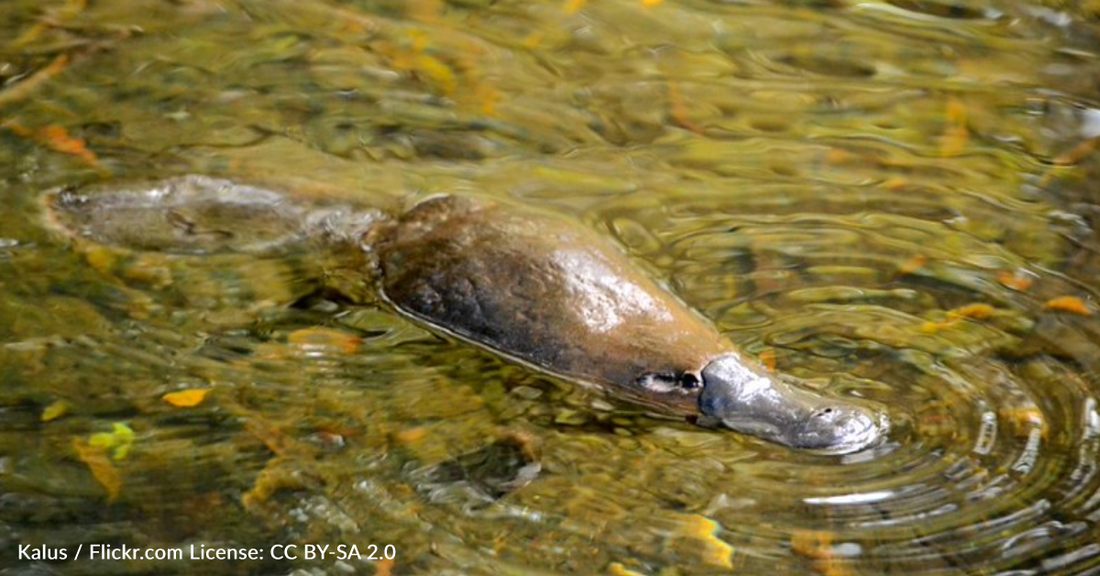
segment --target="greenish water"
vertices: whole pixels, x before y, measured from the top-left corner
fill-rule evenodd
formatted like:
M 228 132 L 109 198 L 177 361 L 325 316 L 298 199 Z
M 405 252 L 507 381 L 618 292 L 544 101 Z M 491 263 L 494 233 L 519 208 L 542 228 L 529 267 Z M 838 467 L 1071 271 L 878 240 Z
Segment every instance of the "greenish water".
M 5 0 L 0 12 L 0 574 L 826 574 L 1100 574 L 1100 345 L 1097 218 L 1098 52 L 1095 6 L 988 2 L 791 2 L 422 0 L 402 2 Z M 824 457 L 659 419 L 427 331 L 376 306 L 301 297 L 313 290 L 318 258 L 192 257 L 75 247 L 45 226 L 37 199 L 50 187 L 187 174 L 213 174 L 323 199 L 341 197 L 391 210 L 432 194 L 476 191 L 554 209 L 617 240 L 638 263 L 754 354 L 774 356 L 777 368 L 828 390 L 890 405 L 894 431 L 885 446 L 848 457 Z M 183 560 L 89 559 L 91 544 L 185 551 Z M 187 560 L 186 553 L 202 547 L 263 549 L 262 561 Z M 494 476 L 534 459 L 542 466 L 536 479 L 502 497 Z M 305 544 L 356 546 L 363 558 L 306 558 Z M 163 395 L 187 389 L 211 390 L 197 407 L 173 406 Z M 67 550 L 66 560 L 19 558 L 20 546 Z M 291 545 L 298 559 L 274 559 L 271 547 Z M 366 559 L 383 554 L 393 544 L 395 562 Z

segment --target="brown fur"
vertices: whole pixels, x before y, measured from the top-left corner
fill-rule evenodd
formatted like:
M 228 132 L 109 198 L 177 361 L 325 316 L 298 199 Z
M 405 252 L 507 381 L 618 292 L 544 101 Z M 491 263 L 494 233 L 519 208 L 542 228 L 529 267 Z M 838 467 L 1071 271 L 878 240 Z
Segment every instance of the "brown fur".
M 696 413 L 693 390 L 678 390 L 662 395 L 643 389 L 637 381 L 650 373 L 678 377 L 686 372 L 698 373 L 713 357 L 732 352 L 733 346 L 711 325 L 633 266 L 625 255 L 597 234 L 556 217 L 481 200 L 445 196 L 425 202 L 406 214 L 373 245 L 380 262 L 383 295 L 398 309 L 455 334 L 553 372 L 625 391 L 634 399 L 685 414 Z

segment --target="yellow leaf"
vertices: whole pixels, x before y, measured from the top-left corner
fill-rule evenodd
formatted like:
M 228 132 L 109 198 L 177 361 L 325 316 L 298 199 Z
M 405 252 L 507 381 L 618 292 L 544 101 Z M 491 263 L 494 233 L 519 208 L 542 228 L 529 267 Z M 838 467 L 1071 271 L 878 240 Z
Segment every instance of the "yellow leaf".
M 111 451 L 111 458 L 115 460 L 121 460 L 127 457 L 129 452 L 133 445 L 135 436 L 134 431 L 124 423 L 118 422 L 112 424 L 112 432 L 103 432 L 92 434 L 89 439 L 88 446 L 102 449 L 104 452 Z
M 790 542 L 791 550 L 794 554 L 809 558 L 821 558 L 827 555 L 827 548 L 831 545 L 833 538 L 833 533 L 826 531 L 802 530 L 796 530 L 790 537 Z
M 695 540 L 702 548 L 703 558 L 707 563 L 726 568 L 732 568 L 732 560 L 733 550 L 731 546 L 716 535 L 720 527 L 716 521 L 698 514 L 686 514 L 682 516 L 683 523 L 675 529 L 675 535 Z
M 565 12 L 569 14 L 573 14 L 577 12 L 586 4 L 587 0 L 567 0 L 564 7 Z
M 941 141 L 941 147 L 940 152 L 942 156 L 955 156 L 961 153 L 966 147 L 969 137 L 966 108 L 963 103 L 954 97 L 950 97 L 947 102 L 945 131 Z
M 444 95 L 449 95 L 454 93 L 457 88 L 457 78 L 453 70 L 445 63 L 439 59 L 427 54 L 421 54 L 414 62 L 416 70 L 424 74 L 440 91 Z
M 210 391 L 209 389 L 187 389 L 179 391 L 168 393 L 161 397 L 164 401 L 176 407 L 192 407 L 201 403 Z
M 645 576 L 643 573 L 631 570 L 625 567 L 622 563 L 617 562 L 613 562 L 607 567 L 607 572 L 613 576 Z
M 95 270 L 102 273 L 111 273 L 119 261 L 119 252 L 103 246 L 93 245 L 87 248 L 84 255 L 90 266 Z
M 63 400 L 59 400 L 52 403 L 43 410 L 40 418 L 42 422 L 48 422 L 58 418 L 64 415 L 69 411 L 70 407 L 69 403 Z
M 920 331 L 924 333 L 933 334 L 951 326 L 952 322 L 939 322 L 925 321 L 920 326 Z

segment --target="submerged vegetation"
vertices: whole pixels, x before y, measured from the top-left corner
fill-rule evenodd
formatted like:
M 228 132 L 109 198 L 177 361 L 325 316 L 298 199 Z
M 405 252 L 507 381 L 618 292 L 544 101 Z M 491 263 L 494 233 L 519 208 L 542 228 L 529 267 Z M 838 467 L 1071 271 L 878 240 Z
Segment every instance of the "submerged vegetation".
M 1099 569 L 1100 346 L 1097 214 L 1098 6 L 1079 2 L 585 0 L 101 0 L 4 0 L 0 16 L 0 542 L 68 548 L 97 543 L 152 548 L 260 548 L 315 543 L 396 548 L 396 556 L 186 562 L 20 559 L 16 547 L 0 548 L 0 571 L 78 573 L 569 574 L 1092 574 Z M 233 254 L 203 256 L 122 250 L 60 239 L 42 222 L 41 193 L 60 186 L 144 180 L 188 173 L 219 175 L 324 202 L 337 197 L 394 211 L 437 193 L 475 193 L 539 205 L 611 237 L 644 269 L 770 367 L 821 389 L 890 406 L 893 433 L 880 448 L 844 457 L 813 455 L 662 419 L 419 328 L 370 299 L 339 299 L 317 287 L 334 269 L 322 251 L 276 257 Z

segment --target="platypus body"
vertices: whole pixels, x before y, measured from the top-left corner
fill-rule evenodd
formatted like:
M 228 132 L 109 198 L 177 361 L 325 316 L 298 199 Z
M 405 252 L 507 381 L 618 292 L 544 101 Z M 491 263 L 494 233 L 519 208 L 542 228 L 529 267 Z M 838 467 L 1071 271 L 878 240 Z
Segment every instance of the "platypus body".
M 128 187 L 54 191 L 46 195 L 48 216 L 55 227 L 76 238 L 138 250 L 208 253 L 230 251 L 276 254 L 293 246 L 324 244 L 328 249 L 357 251 L 364 284 L 375 286 L 383 300 L 408 317 L 551 373 L 599 386 L 615 396 L 706 426 L 721 426 L 785 445 L 833 453 L 855 452 L 877 442 L 887 431 L 885 416 L 861 404 L 823 395 L 784 381 L 744 355 L 710 323 L 632 265 L 621 250 L 591 230 L 552 215 L 484 199 L 450 196 L 431 198 L 396 216 L 359 208 L 300 201 L 292 195 L 203 176 L 188 176 Z

